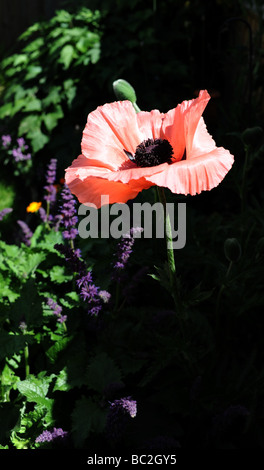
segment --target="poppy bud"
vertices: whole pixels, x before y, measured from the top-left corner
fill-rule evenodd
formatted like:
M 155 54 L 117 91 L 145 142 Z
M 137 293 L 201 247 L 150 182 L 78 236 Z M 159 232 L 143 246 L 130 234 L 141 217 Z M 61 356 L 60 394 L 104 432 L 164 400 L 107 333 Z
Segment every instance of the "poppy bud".
M 225 240 L 224 246 L 224 250 L 226 258 L 230 261 L 236 262 L 240 259 L 241 253 L 241 247 L 237 239 L 235 238 L 229 238 Z
M 126 80 L 122 79 L 119 79 L 114 82 L 113 83 L 113 87 L 115 95 L 118 100 L 128 100 L 132 102 L 133 103 L 135 103 L 137 99 L 136 94 L 134 89 Z
M 242 137 L 244 144 L 245 144 L 252 147 L 253 148 L 257 148 L 261 143 L 263 135 L 263 130 L 261 127 L 257 126 L 252 128 L 248 128 L 242 133 Z

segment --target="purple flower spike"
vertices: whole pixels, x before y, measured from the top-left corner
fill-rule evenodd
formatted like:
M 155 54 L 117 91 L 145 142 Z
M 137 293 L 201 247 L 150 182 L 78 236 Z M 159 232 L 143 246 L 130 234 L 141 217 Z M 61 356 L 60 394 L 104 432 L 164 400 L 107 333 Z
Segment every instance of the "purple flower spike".
M 117 260 L 114 265 L 114 271 L 113 278 L 119 281 L 121 280 L 121 272 L 125 267 L 133 250 L 132 250 L 135 240 L 134 241 L 134 236 L 138 233 L 142 232 L 144 230 L 143 229 L 139 227 L 137 228 L 131 228 L 130 231 L 122 236 L 120 242 L 118 243 L 116 256 L 117 254 Z
M 48 167 L 46 175 L 46 183 L 47 183 L 44 187 L 47 193 L 44 197 L 44 201 L 45 200 L 51 204 L 52 204 L 56 201 L 56 197 L 57 191 L 55 186 L 54 185 L 56 180 L 57 160 L 58 159 L 51 159 L 49 164 Z
M 61 205 L 62 224 L 66 230 L 62 231 L 64 239 L 70 240 L 74 240 L 78 234 L 78 231 L 76 227 L 78 220 L 75 207 L 76 201 L 74 198 L 67 185 L 65 184 L 63 189 L 61 195 L 63 202 L 62 207 Z
M 46 302 L 49 307 L 52 311 L 55 316 L 57 317 L 57 321 L 60 323 L 65 323 L 67 319 L 67 316 L 61 314 L 62 310 L 62 307 L 53 300 L 54 299 L 48 298 Z
M 35 442 L 38 443 L 50 442 L 53 441 L 58 438 L 63 439 L 67 436 L 68 433 L 67 432 L 62 430 L 62 428 L 55 428 L 54 426 L 53 431 L 48 431 L 46 430 L 41 433 L 36 439 Z
M 107 417 L 106 428 L 106 432 L 109 439 L 117 441 L 121 439 L 129 422 L 130 418 L 134 418 L 137 413 L 137 402 L 130 397 L 126 397 L 115 401 L 111 403 L 109 412 Z
M 30 229 L 26 223 L 24 221 L 18 220 L 17 222 L 21 228 L 23 233 L 23 240 L 22 240 L 25 245 L 30 246 L 31 244 L 31 239 L 33 235 L 32 231 Z
M 101 291 L 99 287 L 94 284 L 92 275 L 91 271 L 87 271 L 86 265 L 84 261 L 80 259 L 79 254 L 75 252 L 78 251 L 66 246 L 59 244 L 55 244 L 55 248 L 63 255 L 65 256 L 66 261 L 69 265 L 69 267 L 76 275 L 76 285 L 79 292 L 79 296 L 88 306 L 88 314 L 92 316 L 98 316 L 103 307 L 104 303 L 109 300 L 111 294 L 106 291 Z
M 111 408 L 114 409 L 122 410 L 126 413 L 127 413 L 133 418 L 136 416 L 137 412 L 137 403 L 136 401 L 131 399 L 131 397 L 125 397 L 127 398 L 122 398 L 111 403 Z
M 68 263 L 70 270 L 78 275 L 78 279 L 85 277 L 87 275 L 87 271 L 86 267 L 85 262 L 80 259 L 79 254 L 70 247 L 62 244 L 56 244 L 55 243 L 54 248 L 64 256 L 67 263 Z
M 0 221 L 4 220 L 3 219 L 7 214 L 12 212 L 14 210 L 11 208 L 6 208 L 0 211 Z

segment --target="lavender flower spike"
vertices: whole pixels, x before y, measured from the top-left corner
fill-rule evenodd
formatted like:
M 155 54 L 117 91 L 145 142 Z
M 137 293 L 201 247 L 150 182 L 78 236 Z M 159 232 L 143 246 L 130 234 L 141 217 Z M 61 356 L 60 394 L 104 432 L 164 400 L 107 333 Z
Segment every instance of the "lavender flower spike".
M 78 229 L 75 227 L 78 221 L 78 217 L 76 215 L 76 211 L 75 207 L 76 201 L 74 198 L 67 185 L 65 184 L 61 194 L 62 199 L 63 203 L 61 207 L 62 223 L 65 229 L 63 232 L 62 231 L 64 239 L 74 240 L 78 234 Z
M 67 432 L 62 430 L 62 428 L 55 428 L 54 426 L 53 431 L 48 431 L 46 430 L 41 433 L 36 439 L 35 442 L 37 443 L 41 443 L 54 441 L 54 439 L 60 438 L 64 438 L 66 437 L 68 433 Z
M 127 398 L 122 398 L 111 403 L 111 408 L 112 410 L 115 409 L 118 411 L 122 411 L 129 414 L 131 416 L 130 417 L 134 418 L 136 416 L 137 412 L 137 403 L 136 401 L 131 399 L 131 397 L 125 397 Z
M 0 221 L 2 221 L 5 216 L 9 213 L 13 211 L 13 209 L 11 208 L 6 208 L 0 211 Z
M 21 228 L 23 233 L 23 239 L 22 241 L 26 244 L 24 245 L 30 246 L 31 244 L 31 239 L 33 235 L 32 231 L 30 229 L 26 223 L 24 221 L 18 220 L 17 222 Z
M 53 300 L 54 299 L 48 298 L 46 303 L 52 311 L 55 316 L 57 316 L 57 321 L 60 323 L 65 323 L 66 319 L 67 321 L 67 316 L 61 314 L 62 310 L 62 307 Z
M 46 183 L 47 183 L 44 187 L 47 193 L 44 197 L 44 201 L 45 199 L 49 204 L 53 204 L 55 202 L 56 198 L 56 187 L 54 186 L 56 179 L 57 159 L 51 159 L 49 164 L 48 167 L 46 175 Z
M 143 228 L 140 227 L 134 228 L 135 227 L 131 228 L 129 232 L 123 235 L 119 243 L 118 243 L 116 255 L 117 256 L 117 260 L 114 265 L 114 268 L 115 272 L 113 276 L 114 279 L 120 280 L 120 271 L 122 271 L 125 267 L 132 252 L 132 250 L 134 243 L 134 236 L 138 233 L 143 231 Z
M 129 424 L 130 417 L 134 418 L 137 413 L 137 402 L 129 397 L 125 397 L 127 398 L 122 398 L 111 403 L 106 423 L 106 434 L 108 438 L 112 441 L 119 441 L 124 433 L 128 424 Z

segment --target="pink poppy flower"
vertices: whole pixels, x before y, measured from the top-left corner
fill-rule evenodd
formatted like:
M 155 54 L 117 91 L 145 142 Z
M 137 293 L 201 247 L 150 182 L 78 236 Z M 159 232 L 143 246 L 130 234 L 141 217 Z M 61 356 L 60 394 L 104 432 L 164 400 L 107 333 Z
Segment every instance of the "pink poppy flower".
M 216 187 L 223 179 L 232 166 L 234 159 L 230 152 L 222 147 L 217 147 L 207 130 L 202 114 L 210 98 L 208 91 L 202 90 L 196 99 L 183 102 L 173 109 L 164 114 L 157 110 L 136 113 L 130 101 L 118 101 L 100 106 L 88 115 L 88 119 L 83 134 L 81 145 L 82 154 L 66 169 L 65 180 L 70 189 L 77 197 L 80 202 L 88 205 L 92 203 L 99 208 L 101 204 L 101 195 L 109 196 L 109 203 L 124 203 L 136 197 L 139 192 L 154 185 L 171 189 L 173 193 L 194 195 Z

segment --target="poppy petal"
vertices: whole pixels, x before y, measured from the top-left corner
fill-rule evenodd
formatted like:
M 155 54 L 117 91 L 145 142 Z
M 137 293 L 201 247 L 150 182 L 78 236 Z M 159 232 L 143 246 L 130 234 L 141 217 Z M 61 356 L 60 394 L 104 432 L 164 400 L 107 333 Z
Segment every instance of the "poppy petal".
M 161 138 L 167 139 L 173 147 L 173 160 L 178 161 L 182 159 L 186 146 L 185 140 L 184 125 L 184 120 L 182 110 L 179 104 L 175 109 L 169 110 L 166 114 L 163 123 L 161 133 Z
M 188 156 L 188 159 L 195 158 L 200 155 L 203 154 L 208 153 L 210 152 L 216 148 L 216 146 L 215 142 L 210 134 L 209 134 L 204 121 L 203 117 L 201 117 L 198 124 L 194 137 L 191 151 Z
M 157 185 L 169 188 L 173 193 L 182 194 L 189 194 L 193 195 L 201 193 L 204 190 L 210 190 L 217 186 L 223 179 L 232 166 L 234 159 L 227 149 L 222 148 L 216 148 L 207 154 L 198 156 L 198 157 L 180 161 L 167 166 L 167 167 L 163 172 L 146 177 L 147 180 Z
M 111 180 L 112 181 L 119 181 L 125 183 L 125 184 L 132 180 L 137 180 L 141 179 L 143 181 L 146 176 L 149 176 L 158 173 L 162 172 L 168 165 L 168 163 L 164 163 L 156 166 L 148 167 L 137 167 L 134 163 L 134 166 L 130 168 L 118 171 L 112 172 L 111 172 L 107 175 L 107 179 Z
M 137 118 L 138 124 L 140 130 L 144 136 L 144 140 L 148 139 L 149 138 L 154 138 L 152 139 L 160 138 L 160 132 L 162 124 L 164 118 L 164 114 L 159 112 L 161 111 L 155 109 L 150 112 L 148 112 L 142 111 L 137 114 Z
M 118 202 L 122 203 L 128 200 L 136 197 L 139 192 L 152 186 L 151 182 L 147 181 L 139 175 L 137 180 L 133 179 L 131 180 L 127 179 L 127 185 L 117 179 L 115 181 L 111 181 L 111 179 L 115 173 L 124 173 L 124 171 L 114 172 L 105 167 L 97 165 L 97 161 L 88 159 L 81 154 L 77 159 L 73 161 L 72 165 L 66 169 L 65 177 L 65 181 L 72 193 L 78 197 L 79 202 L 89 205 L 89 203 L 95 204 L 98 208 L 101 207 L 101 195 L 105 195 L 109 197 L 109 203 L 113 203 Z M 92 165 L 89 164 L 90 161 Z
M 192 100 L 185 101 L 180 104 L 174 109 L 167 112 L 164 118 L 162 129 L 164 135 L 170 142 L 174 150 L 174 160 L 180 161 L 186 149 L 186 158 L 189 158 L 192 147 L 194 137 L 199 121 L 206 106 L 210 98 L 210 96 L 206 90 L 201 90 L 198 97 Z
M 94 204 L 99 209 L 103 203 L 104 196 L 108 196 L 107 203 L 111 204 L 114 203 L 126 203 L 130 199 L 134 199 L 143 188 L 141 184 L 135 186 L 132 181 L 130 184 L 126 184 L 119 182 L 113 182 L 103 178 L 92 176 L 88 177 L 82 181 L 78 178 L 73 180 L 69 183 L 69 187 L 72 193 L 78 197 L 79 202 L 89 206 L 89 205 Z M 145 183 L 146 189 L 153 184 L 149 182 Z
M 144 140 L 144 135 L 139 131 L 136 114 L 131 101 L 122 101 L 120 102 L 108 103 L 99 107 L 88 115 L 87 123 L 83 132 L 83 136 L 81 144 L 82 154 L 89 159 L 99 160 L 113 169 L 119 169 L 123 164 L 129 160 L 124 150 L 133 153 L 138 144 Z

